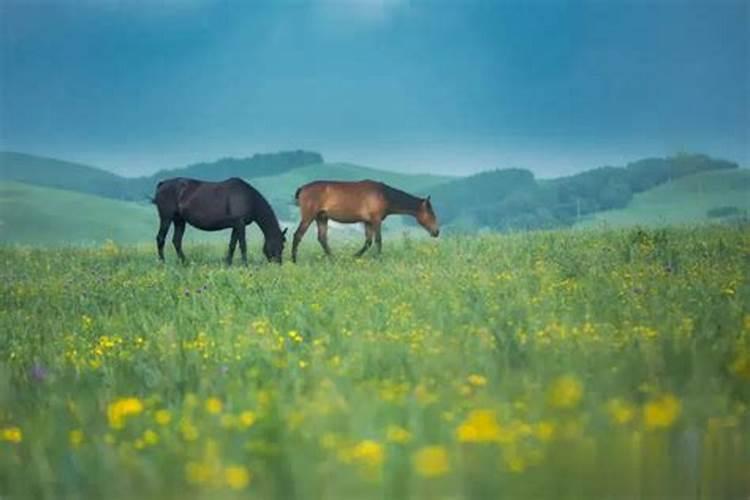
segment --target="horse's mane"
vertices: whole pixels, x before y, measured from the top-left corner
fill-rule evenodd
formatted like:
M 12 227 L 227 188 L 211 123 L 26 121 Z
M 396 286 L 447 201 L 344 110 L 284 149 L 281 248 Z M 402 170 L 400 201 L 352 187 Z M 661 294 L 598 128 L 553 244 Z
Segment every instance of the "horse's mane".
M 406 192 L 390 186 L 384 183 L 380 183 L 383 189 L 383 194 L 391 206 L 414 211 L 418 210 L 421 203 L 422 203 L 422 199 Z

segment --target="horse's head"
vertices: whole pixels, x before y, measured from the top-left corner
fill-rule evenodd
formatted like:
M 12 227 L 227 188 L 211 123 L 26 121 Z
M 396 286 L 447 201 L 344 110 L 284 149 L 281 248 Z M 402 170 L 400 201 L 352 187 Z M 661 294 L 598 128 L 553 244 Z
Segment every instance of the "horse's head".
M 416 216 L 418 223 L 428 231 L 432 237 L 436 237 L 439 235 L 440 231 L 437 219 L 430 201 L 430 195 L 428 197 L 422 200 L 418 209 Z
M 286 236 L 287 228 L 286 228 L 274 236 L 266 238 L 263 248 L 263 252 L 269 262 L 275 262 L 281 265 L 284 248 L 286 241 Z

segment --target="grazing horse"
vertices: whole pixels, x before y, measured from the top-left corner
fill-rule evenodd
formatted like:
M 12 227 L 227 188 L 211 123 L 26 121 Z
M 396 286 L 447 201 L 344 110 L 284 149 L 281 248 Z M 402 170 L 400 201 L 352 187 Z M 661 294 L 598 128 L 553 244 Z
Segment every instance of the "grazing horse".
M 170 224 L 174 222 L 173 243 L 176 251 L 183 264 L 186 258 L 182 250 L 182 240 L 187 222 L 198 229 L 213 231 L 232 228 L 226 263 L 231 265 L 236 246 L 239 241 L 243 264 L 247 265 L 246 226 L 253 222 L 257 223 L 265 237 L 263 252 L 268 260 L 281 264 L 286 231 L 281 229 L 277 218 L 269 203 L 255 188 L 239 178 L 232 178 L 219 182 L 209 182 L 186 178 L 175 178 L 158 182 L 153 202 L 157 207 L 160 220 L 160 227 L 156 238 L 159 260 L 164 261 L 163 247 Z
M 380 182 L 369 180 L 356 182 L 318 181 L 301 186 L 295 193 L 295 199 L 301 213 L 301 221 L 294 235 L 292 250 L 292 260 L 296 262 L 297 248 L 311 222 L 315 220 L 317 225 L 319 242 L 327 255 L 331 254 L 327 239 L 328 219 L 344 223 L 364 222 L 366 239 L 363 247 L 356 254 L 357 258 L 362 255 L 370 248 L 374 236 L 378 254 L 382 249 L 381 224 L 388 215 L 395 214 L 412 215 L 434 238 L 439 235 L 438 223 L 429 198 L 419 198 Z

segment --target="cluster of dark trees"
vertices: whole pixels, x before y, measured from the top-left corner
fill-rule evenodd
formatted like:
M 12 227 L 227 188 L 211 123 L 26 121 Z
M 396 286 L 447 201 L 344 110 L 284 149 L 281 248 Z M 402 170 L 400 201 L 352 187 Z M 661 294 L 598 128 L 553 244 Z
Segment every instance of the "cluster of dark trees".
M 623 167 L 602 167 L 566 177 L 549 180 L 537 180 L 529 170 L 511 169 L 489 171 L 447 183 L 432 190 L 433 199 L 442 221 L 458 228 L 482 226 L 500 230 L 529 229 L 541 229 L 568 226 L 591 213 L 628 206 L 634 194 L 642 192 L 669 181 L 685 176 L 706 171 L 739 168 L 736 163 L 700 155 L 681 154 L 673 157 L 645 159 L 631 163 Z

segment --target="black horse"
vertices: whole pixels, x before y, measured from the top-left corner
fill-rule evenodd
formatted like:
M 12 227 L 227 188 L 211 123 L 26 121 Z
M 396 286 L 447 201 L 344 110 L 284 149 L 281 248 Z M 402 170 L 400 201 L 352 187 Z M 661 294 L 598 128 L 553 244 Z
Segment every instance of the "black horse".
M 159 260 L 164 261 L 163 250 L 167 233 L 171 223 L 174 223 L 173 242 L 176 251 L 183 264 L 186 258 L 182 250 L 182 240 L 187 222 L 198 229 L 213 231 L 231 228 L 232 230 L 226 261 L 230 266 L 236 246 L 239 241 L 243 264 L 247 265 L 246 225 L 256 222 L 264 234 L 265 240 L 263 252 L 268 260 L 281 263 L 285 240 L 286 228 L 282 231 L 275 213 L 265 198 L 253 187 L 239 178 L 232 178 L 219 182 L 209 182 L 186 178 L 174 178 L 158 182 L 153 202 L 157 207 L 160 220 L 160 227 L 156 238 Z

